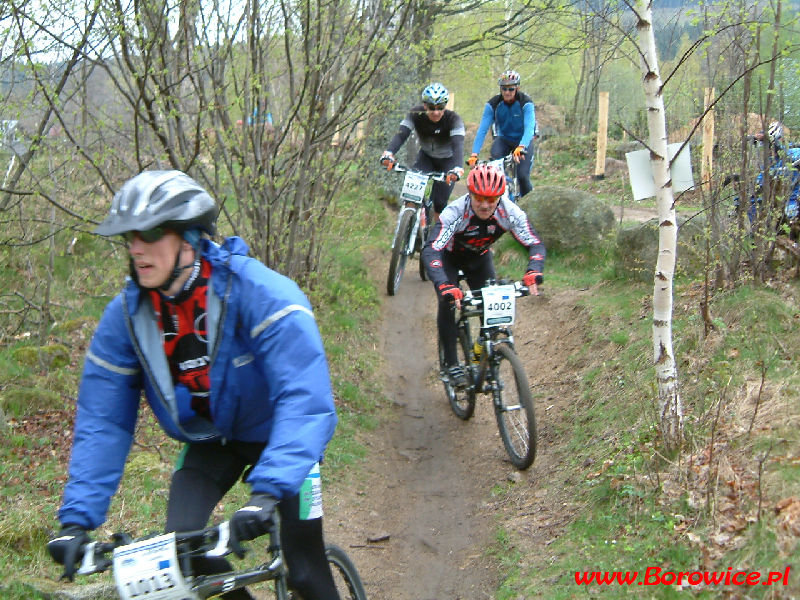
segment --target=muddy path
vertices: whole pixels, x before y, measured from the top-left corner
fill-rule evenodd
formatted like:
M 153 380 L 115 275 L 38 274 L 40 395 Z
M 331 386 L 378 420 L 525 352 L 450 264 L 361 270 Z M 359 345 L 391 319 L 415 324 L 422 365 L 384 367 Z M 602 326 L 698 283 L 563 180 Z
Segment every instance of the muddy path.
M 526 472 L 517 472 L 505 456 L 488 396 L 479 395 L 475 417 L 464 423 L 452 413 L 437 375 L 435 337 L 435 296 L 431 284 L 420 280 L 415 256 L 409 263 L 397 296 L 384 298 L 378 351 L 382 352 L 385 393 L 391 404 L 390 417 L 364 439 L 370 454 L 335 497 L 326 496 L 326 531 L 330 540 L 346 547 L 362 573 L 370 600 L 481 600 L 493 598 L 500 581 L 500 568 L 490 553 L 499 526 L 524 533 L 524 569 L 535 569 L 546 557 L 542 550 L 574 516 L 575 508 L 558 485 L 550 486 L 560 468 L 562 441 L 553 425 L 576 394 L 577 379 L 565 369 L 566 359 L 581 341 L 581 328 L 575 318 L 575 301 L 587 291 L 572 290 L 551 296 L 546 293 L 520 301 L 515 329 L 518 352 L 525 363 L 537 403 L 539 450 L 535 464 Z M 495 495 L 495 487 L 511 488 L 505 494 Z

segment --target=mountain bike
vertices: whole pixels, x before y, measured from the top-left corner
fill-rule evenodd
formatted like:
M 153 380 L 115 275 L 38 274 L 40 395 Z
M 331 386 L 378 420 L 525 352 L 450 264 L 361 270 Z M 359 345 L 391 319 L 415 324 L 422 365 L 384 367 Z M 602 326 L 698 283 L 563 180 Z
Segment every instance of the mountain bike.
M 415 251 L 420 252 L 419 263 L 419 274 L 423 281 L 428 278 L 421 257 L 421 251 L 431 227 L 431 189 L 433 181 L 446 181 L 447 174 L 443 172 L 424 172 L 396 163 L 391 170 L 405 174 L 403 185 L 399 194 L 400 207 L 391 248 L 392 249 L 387 282 L 387 293 L 391 296 L 395 295 L 403 275 L 407 260 Z
M 296 597 L 287 588 L 287 571 L 279 542 L 278 524 L 273 525 L 264 561 L 254 566 L 212 575 L 193 575 L 191 562 L 192 556 L 221 557 L 229 554 L 230 527 L 227 521 L 218 525 L 196 531 L 158 535 L 134 540 L 127 534 L 114 534 L 110 542 L 89 542 L 85 547 L 82 561 L 77 573 L 82 576 L 112 569 L 117 592 L 122 600 L 145 598 L 149 600 L 203 600 L 265 581 L 272 582 L 272 592 L 277 600 L 292 600 Z M 366 600 L 366 593 L 356 568 L 344 550 L 334 545 L 326 545 L 326 553 L 341 600 Z
M 452 410 L 462 420 L 469 420 L 474 412 L 477 393 L 491 394 L 494 412 L 502 441 L 513 465 L 520 470 L 527 469 L 535 460 L 537 437 L 533 398 L 524 366 L 515 351 L 511 327 L 515 319 L 516 298 L 529 295 L 531 291 L 519 282 L 489 281 L 486 286 L 477 291 L 465 290 L 457 320 L 457 350 L 460 364 L 468 374 L 468 386 L 456 389 L 450 382 L 441 340 L 439 344 L 440 378 Z M 473 326 L 471 320 L 480 321 Z

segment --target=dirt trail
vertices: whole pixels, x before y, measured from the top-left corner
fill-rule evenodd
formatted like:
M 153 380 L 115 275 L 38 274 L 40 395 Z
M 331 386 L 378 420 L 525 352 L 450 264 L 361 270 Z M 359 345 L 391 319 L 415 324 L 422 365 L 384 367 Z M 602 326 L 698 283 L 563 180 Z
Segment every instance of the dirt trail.
M 488 396 L 479 395 L 475 417 L 464 423 L 451 412 L 436 372 L 435 323 L 435 297 L 431 284 L 418 279 L 416 257 L 409 263 L 397 296 L 385 298 L 379 351 L 383 352 L 385 390 L 393 405 L 394 417 L 368 436 L 369 454 L 360 479 L 346 485 L 342 496 L 329 499 L 326 508 L 328 538 L 346 547 L 363 575 L 370 600 L 481 600 L 493 598 L 499 582 L 499 566 L 486 556 L 498 525 L 525 533 L 531 544 L 525 568 L 533 569 L 547 557 L 540 550 L 557 535 L 575 511 L 559 489 L 547 488 L 555 470 L 559 469 L 558 449 L 562 444 L 552 425 L 574 396 L 575 376 L 562 372 L 568 356 L 580 342 L 580 328 L 575 324 L 574 304 L 581 291 L 570 291 L 551 298 L 546 295 L 520 300 L 515 334 L 519 353 L 526 365 L 538 403 L 539 453 L 533 467 L 521 474 L 510 465 L 500 440 Z M 495 499 L 491 491 L 496 486 L 511 486 L 512 491 Z
M 394 418 L 371 436 L 368 442 L 371 456 L 365 470 L 364 494 L 356 511 L 347 515 L 346 531 L 353 536 L 349 549 L 364 577 L 370 600 L 484 599 L 492 597 L 494 586 L 494 568 L 481 560 L 482 549 L 490 542 L 492 523 L 479 515 L 487 489 L 475 470 L 485 471 L 475 460 L 474 436 L 486 435 L 480 429 L 458 421 L 450 411 L 434 366 L 435 299 L 431 283 L 420 281 L 415 262 L 410 262 L 398 294 L 385 300 L 382 326 L 382 351 L 385 361 L 385 390 L 393 404 Z M 367 540 L 386 538 L 373 544 Z

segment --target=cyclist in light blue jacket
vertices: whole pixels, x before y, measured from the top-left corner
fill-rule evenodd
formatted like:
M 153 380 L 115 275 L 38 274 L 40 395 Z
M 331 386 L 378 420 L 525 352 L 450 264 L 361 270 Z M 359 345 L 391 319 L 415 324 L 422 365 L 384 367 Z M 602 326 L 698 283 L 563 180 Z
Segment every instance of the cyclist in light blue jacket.
M 517 173 L 520 189 L 520 195 L 524 195 L 531 191 L 530 173 L 533 157 L 530 147 L 536 131 L 535 107 L 531 98 L 519 90 L 521 75 L 513 70 L 506 70 L 499 78 L 500 94 L 493 96 L 486 103 L 468 162 L 471 167 L 475 165 L 486 135 L 493 125 L 496 134 L 491 147 L 490 155 L 492 159 L 498 159 L 511 153 L 518 164 Z
M 231 549 L 241 554 L 240 542 L 267 533 L 275 508 L 281 512 L 281 536 L 293 586 L 305 599 L 338 599 L 324 551 L 319 463 L 336 427 L 336 417 L 325 354 L 309 301 L 294 282 L 247 256 L 247 245 L 238 237 L 227 238 L 221 246 L 207 238 L 215 232 L 217 204 L 198 183 L 180 171 L 146 171 L 127 181 L 113 198 L 110 214 L 95 231 L 103 236 L 123 235 L 129 248 L 131 276 L 122 292 L 108 304 L 86 355 L 79 393 L 69 477 L 59 514 L 62 530 L 47 546 L 54 559 L 65 566 L 65 577 L 72 578 L 80 549 L 88 540 L 87 532 L 104 523 L 110 502 L 119 484 L 132 442 L 142 392 L 165 433 L 186 443 L 171 481 L 165 531 L 188 531 L 205 527 L 215 505 L 242 476 L 251 488 L 251 500 L 231 518 Z M 195 559 L 197 574 L 229 571 L 227 560 Z M 223 595 L 229 600 L 253 598 L 245 589 Z

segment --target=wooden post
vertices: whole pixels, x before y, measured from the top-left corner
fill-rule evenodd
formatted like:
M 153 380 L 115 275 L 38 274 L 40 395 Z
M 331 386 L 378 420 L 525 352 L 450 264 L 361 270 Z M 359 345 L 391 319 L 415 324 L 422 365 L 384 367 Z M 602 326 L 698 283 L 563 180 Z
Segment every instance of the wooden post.
M 455 95 L 453 91 L 449 91 L 449 97 L 448 101 L 446 105 L 446 109 L 450 110 L 454 110 L 454 97 Z
M 598 114 L 597 143 L 596 162 L 594 179 L 603 179 L 605 175 L 605 164 L 607 144 L 608 111 L 609 103 L 609 91 L 599 92 L 598 103 Z
M 710 184 L 712 175 L 713 165 L 714 125 L 715 127 L 714 110 L 709 108 L 713 101 L 715 92 L 714 88 L 706 88 L 704 102 L 705 114 L 703 122 L 702 154 L 701 169 L 701 183 L 702 187 L 706 192 L 710 191 Z

